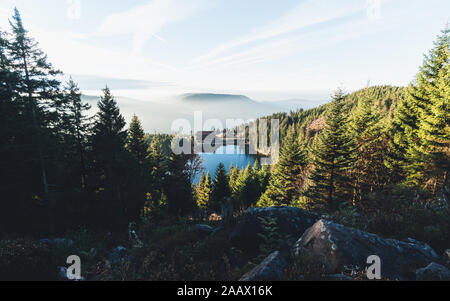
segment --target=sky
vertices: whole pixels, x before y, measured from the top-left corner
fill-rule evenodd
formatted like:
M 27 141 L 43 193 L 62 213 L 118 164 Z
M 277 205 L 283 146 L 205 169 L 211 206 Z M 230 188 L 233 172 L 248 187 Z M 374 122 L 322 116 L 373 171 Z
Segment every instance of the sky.
M 0 29 L 9 28 L 8 21 L 15 5 L 21 12 L 25 26 L 47 54 L 53 65 L 76 80 L 85 94 L 97 95 L 106 83 L 116 95 L 145 100 L 156 100 L 161 97 L 186 93 L 220 93 L 243 94 L 260 101 L 272 101 L 292 99 L 305 99 L 319 102 L 328 99 L 335 88 L 343 87 L 350 92 L 372 85 L 407 85 L 415 76 L 425 53 L 431 48 L 436 37 L 450 20 L 450 1 L 444 0 L 182 0 L 1 0 L 0 5 Z

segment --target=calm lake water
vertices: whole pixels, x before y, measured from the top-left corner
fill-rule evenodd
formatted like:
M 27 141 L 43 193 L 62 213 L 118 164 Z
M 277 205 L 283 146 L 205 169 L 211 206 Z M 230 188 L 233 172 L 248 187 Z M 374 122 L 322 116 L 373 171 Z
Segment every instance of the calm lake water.
M 258 156 L 251 155 L 246 154 L 245 149 L 239 147 L 235 145 L 229 145 L 220 147 L 213 153 L 203 153 L 199 154 L 202 160 L 202 164 L 205 174 L 210 171 L 212 179 L 214 179 L 218 165 L 221 163 L 223 163 L 228 173 L 231 164 L 234 166 L 239 166 L 239 168 L 245 168 L 249 162 L 252 166 Z M 198 183 L 201 177 L 201 173 L 195 178 L 194 183 Z

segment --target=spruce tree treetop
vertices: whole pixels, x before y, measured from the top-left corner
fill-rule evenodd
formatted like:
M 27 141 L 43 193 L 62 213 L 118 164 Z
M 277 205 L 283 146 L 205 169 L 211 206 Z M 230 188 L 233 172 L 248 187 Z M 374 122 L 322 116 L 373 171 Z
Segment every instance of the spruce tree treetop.
M 439 173 L 444 174 L 443 169 L 433 167 L 433 160 L 430 156 L 433 151 L 432 141 L 437 139 L 433 134 L 434 131 L 439 131 L 438 128 L 445 129 L 444 123 L 440 122 L 435 123 L 438 119 L 445 120 L 439 117 L 448 110 L 445 105 L 439 109 L 437 109 L 440 97 L 435 98 L 442 93 L 442 78 L 446 79 L 446 67 L 449 63 L 450 31 L 448 25 L 438 37 L 429 53 L 424 56 L 424 61 L 417 76 L 415 81 L 410 84 L 408 88 L 407 99 L 403 102 L 399 106 L 395 121 L 396 128 L 400 129 L 394 139 L 394 149 L 398 149 L 400 165 L 409 184 L 417 185 L 421 185 L 432 178 L 436 184 L 436 176 L 442 178 Z M 436 115 L 434 112 L 441 112 Z
M 68 131 L 68 134 L 76 136 L 77 133 L 82 134 L 86 134 L 89 130 L 90 125 L 89 123 L 90 119 L 87 115 L 86 112 L 92 108 L 88 103 L 84 103 L 81 98 L 82 94 L 78 86 L 71 77 L 66 84 L 60 101 L 61 103 L 57 110 L 59 116 L 61 120 L 60 122 L 64 128 L 64 130 Z
M 342 90 L 338 89 L 335 93 L 333 100 L 326 115 L 326 125 L 325 129 L 320 135 L 316 147 L 313 152 L 313 168 L 310 178 L 312 185 L 308 190 L 308 194 L 313 204 L 326 207 L 332 210 L 336 210 L 340 202 L 349 196 L 349 181 L 347 172 L 351 165 L 352 161 L 353 142 L 348 130 L 347 123 L 347 116 L 344 112 L 344 102 L 345 96 Z
M 229 178 L 224 167 L 223 163 L 220 163 L 217 169 L 215 178 L 213 183 L 212 194 L 212 198 L 211 209 L 218 211 L 221 205 L 225 198 L 230 197 Z
M 126 124 L 124 117 L 121 114 L 118 106 L 107 85 L 103 92 L 104 94 L 98 103 L 99 113 L 98 111 L 96 123 L 94 127 L 94 148 L 101 149 L 107 151 L 119 151 L 125 144 L 127 136 L 127 132 L 124 128 Z
M 361 100 L 353 117 L 351 123 L 350 128 L 354 136 L 357 138 L 361 137 L 365 132 L 370 132 L 374 126 L 377 126 L 381 118 L 379 113 L 374 110 L 373 102 L 370 98 L 366 98 Z
M 146 141 L 145 137 L 145 133 L 143 129 L 140 121 L 136 115 L 133 115 L 129 128 L 128 133 L 128 138 L 126 147 L 138 162 L 142 164 L 149 155 L 148 150 L 149 147 Z
M 73 177 L 68 179 L 72 185 L 75 181 L 81 184 L 80 187 L 84 188 L 86 179 L 85 175 L 86 171 L 86 164 L 85 151 L 92 124 L 91 125 L 92 118 L 87 115 L 87 111 L 92 107 L 88 103 L 84 103 L 81 97 L 82 93 L 76 83 L 70 78 L 64 87 L 61 97 L 57 100 L 58 104 L 55 109 L 57 116 L 56 128 L 59 132 L 60 148 L 61 149 L 58 153 L 62 156 L 63 161 L 71 162 L 61 167 L 66 169 L 60 173 L 69 174 L 72 169 Z
M 12 40 L 10 44 L 10 50 L 11 56 L 14 62 L 14 68 L 21 74 L 23 79 L 22 92 L 27 93 L 29 97 L 41 102 L 47 101 L 55 98 L 58 94 L 60 83 L 57 76 L 63 73 L 55 68 L 47 61 L 47 57 L 43 51 L 38 48 L 38 43 L 28 36 L 28 32 L 24 27 L 19 11 L 15 7 L 13 16 L 10 22 L 12 30 Z M 47 104 L 51 107 L 53 103 Z

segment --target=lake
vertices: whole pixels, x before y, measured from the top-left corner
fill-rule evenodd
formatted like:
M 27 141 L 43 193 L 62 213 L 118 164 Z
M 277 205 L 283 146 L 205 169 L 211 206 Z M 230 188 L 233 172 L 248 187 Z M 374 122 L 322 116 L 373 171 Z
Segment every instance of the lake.
M 236 145 L 227 145 L 219 147 L 214 153 L 200 153 L 199 155 L 202 160 L 202 165 L 205 173 L 210 172 L 212 179 L 214 179 L 218 165 L 221 163 L 223 163 L 228 173 L 230 165 L 237 166 L 242 169 L 246 167 L 249 163 L 253 165 L 257 157 L 258 156 L 247 154 L 244 149 Z M 198 183 L 201 177 L 201 173 L 194 179 L 194 183 Z

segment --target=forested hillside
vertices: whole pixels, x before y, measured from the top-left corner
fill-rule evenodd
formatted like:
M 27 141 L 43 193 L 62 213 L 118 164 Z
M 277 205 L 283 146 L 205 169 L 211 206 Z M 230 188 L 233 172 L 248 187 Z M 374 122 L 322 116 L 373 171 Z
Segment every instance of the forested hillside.
M 397 106 L 406 96 L 406 88 L 389 86 L 371 86 L 344 96 L 344 109 L 350 118 L 357 109 L 359 103 L 368 100 L 372 100 L 374 106 L 373 110 L 379 112 L 383 120 L 390 122 Z M 287 113 L 279 113 L 264 117 L 264 119 L 280 119 L 280 134 L 282 137 L 286 136 L 289 127 L 294 127 L 299 134 L 304 135 L 305 142 L 308 142 L 324 129 L 325 123 L 325 113 L 332 104 L 329 103 L 316 108 L 307 110 L 301 109 Z
M 94 118 L 88 117 L 89 105 L 83 101 L 82 92 L 74 81 L 60 82 L 62 72 L 53 66 L 26 29 L 16 9 L 9 30 L 0 32 L 0 236 L 0 279 L 56 278 L 57 267 L 65 264 L 67 255 L 76 252 L 84 257 L 86 278 L 96 280 L 185 280 L 238 279 L 276 249 L 292 247 L 292 239 L 280 235 L 276 220 L 262 218 L 262 245 L 251 252 L 238 248 L 229 238 L 234 226 L 241 220 L 244 211 L 252 207 L 288 206 L 308 210 L 312 216 L 324 216 L 338 223 L 396 239 L 412 238 L 426 242 L 441 253 L 450 246 L 449 182 L 450 158 L 450 72 L 449 56 L 450 31 L 447 27 L 437 38 L 434 46 L 426 56 L 414 82 L 407 87 L 378 86 L 366 88 L 348 95 L 341 89 L 337 89 L 330 103 L 311 110 L 276 114 L 265 118 L 280 120 L 281 148 L 279 161 L 273 166 L 250 165 L 243 169 L 232 166 L 228 173 L 223 165 L 219 165 L 215 177 L 203 173 L 199 185 L 191 184 L 195 175 L 202 172 L 197 154 L 174 154 L 170 148 L 172 135 L 145 133 L 137 116 L 133 118 L 128 128 L 110 88 L 105 87 Z M 123 257 L 115 253 L 118 245 L 126 245 L 132 255 Z M 65 244 L 48 243 L 56 237 Z M 35 269 L 48 271 L 44 278 Z

